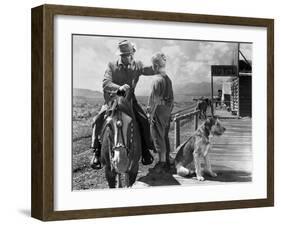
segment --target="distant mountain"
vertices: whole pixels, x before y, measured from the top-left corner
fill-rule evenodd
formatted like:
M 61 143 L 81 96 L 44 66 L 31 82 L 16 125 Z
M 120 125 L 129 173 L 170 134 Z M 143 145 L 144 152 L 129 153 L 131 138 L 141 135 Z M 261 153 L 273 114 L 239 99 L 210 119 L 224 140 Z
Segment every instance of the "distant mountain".
M 178 94 L 182 95 L 199 96 L 210 96 L 211 94 L 211 87 L 210 83 L 206 82 L 203 82 L 199 83 L 195 83 L 177 84 L 173 85 L 174 94 L 176 95 Z M 99 91 L 96 91 L 88 89 L 74 88 L 73 91 L 73 96 L 76 97 L 81 96 L 79 97 L 94 98 L 103 98 L 103 93 Z M 217 90 L 222 88 L 222 87 L 221 83 L 215 83 L 215 81 L 213 85 L 214 89 L 214 95 L 217 95 Z M 143 96 L 147 96 L 145 95 L 140 95 Z
M 76 97 L 81 96 L 79 97 L 94 98 L 101 98 L 103 97 L 103 93 L 98 91 L 95 91 L 88 89 L 74 88 L 73 91 L 73 96 Z
M 210 96 L 211 94 L 211 84 L 207 82 L 202 82 L 200 83 L 190 83 L 174 85 L 174 93 L 177 94 L 181 94 L 197 96 Z M 214 83 L 213 86 L 214 95 L 218 95 L 217 94 L 218 89 L 222 89 L 222 87 L 221 83 Z

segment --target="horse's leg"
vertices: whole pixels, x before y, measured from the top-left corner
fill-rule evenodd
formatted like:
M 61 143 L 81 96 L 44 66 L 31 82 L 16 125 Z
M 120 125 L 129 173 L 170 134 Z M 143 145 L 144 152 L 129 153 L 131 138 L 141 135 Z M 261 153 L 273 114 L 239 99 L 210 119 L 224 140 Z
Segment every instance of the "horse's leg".
M 129 174 L 127 173 L 125 173 L 125 188 L 128 188 L 129 186 Z
M 137 177 L 137 173 L 139 172 L 130 172 L 128 175 L 128 187 L 131 187 L 135 182 Z
M 130 172 L 126 173 L 127 175 L 126 185 L 127 187 L 131 187 L 135 182 L 137 177 L 139 167 L 138 163 L 136 163 L 134 168 L 131 169 Z
M 121 174 L 119 173 L 117 173 L 117 186 L 118 188 L 122 188 Z
M 136 172 L 129 172 L 125 174 L 125 186 L 128 187 L 133 187 L 131 186 L 135 183 L 138 171 Z
M 171 151 L 169 137 L 170 123 L 168 122 L 166 127 L 165 130 L 165 136 L 166 152 L 166 161 L 168 168 L 169 170 L 171 165 L 170 157 L 171 159 L 170 155 Z M 168 120 L 170 121 L 170 117 Z
M 107 180 L 110 189 L 111 188 L 115 188 L 116 186 L 116 172 L 111 166 L 111 162 L 109 154 L 112 149 L 112 142 L 111 140 L 113 135 L 111 129 L 108 127 L 106 127 L 103 137 L 102 147 L 101 154 L 101 159 L 103 163 L 104 165 L 105 163 L 105 176 Z
M 109 187 L 111 188 L 115 188 L 116 182 L 116 173 L 113 171 L 112 171 L 110 166 L 106 166 L 105 169 L 105 175 L 108 182 Z
M 128 187 L 130 187 L 135 183 L 137 176 L 139 168 L 139 161 L 141 157 L 142 149 L 142 144 L 140 135 L 139 131 L 139 126 L 135 121 L 134 134 L 134 140 L 132 144 L 131 145 L 131 152 L 132 150 L 134 154 L 133 155 L 131 161 L 133 161 L 132 166 L 132 168 L 127 172 L 125 178 L 127 188 Z

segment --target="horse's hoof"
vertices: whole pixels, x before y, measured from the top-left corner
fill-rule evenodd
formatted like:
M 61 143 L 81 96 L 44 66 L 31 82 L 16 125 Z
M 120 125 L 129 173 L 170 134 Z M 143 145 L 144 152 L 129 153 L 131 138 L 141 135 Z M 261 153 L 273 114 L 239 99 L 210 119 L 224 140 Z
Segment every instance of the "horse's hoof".
M 149 165 L 153 163 L 154 158 L 142 158 L 142 161 L 141 161 L 143 165 Z
M 101 164 L 91 164 L 91 168 L 97 170 L 101 169 L 101 167 L 102 169 Z
M 91 164 L 91 168 L 95 170 L 98 170 L 102 168 L 100 164 L 96 164 L 95 166 L 95 164 Z
M 101 164 L 99 160 L 96 156 L 93 156 L 90 163 L 91 168 L 97 170 L 97 169 L 101 169 L 101 167 L 102 169 Z
M 143 165 L 149 165 L 153 163 L 154 159 L 154 158 L 150 153 L 148 150 L 149 153 L 143 156 L 142 155 L 142 160 L 141 161 Z

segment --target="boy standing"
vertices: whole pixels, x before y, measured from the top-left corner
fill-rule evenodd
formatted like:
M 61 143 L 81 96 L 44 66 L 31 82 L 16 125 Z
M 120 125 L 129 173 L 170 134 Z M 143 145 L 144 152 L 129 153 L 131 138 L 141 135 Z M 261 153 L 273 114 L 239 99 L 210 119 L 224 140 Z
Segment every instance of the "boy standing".
M 173 108 L 173 103 L 174 99 L 173 94 L 172 83 L 170 79 L 166 73 L 166 56 L 162 53 L 158 53 L 152 57 L 152 62 L 155 73 L 156 78 L 152 85 L 152 89 L 151 94 L 149 98 L 147 111 L 150 115 L 150 119 L 151 121 L 150 126 L 150 130 L 155 149 L 159 156 L 159 161 L 152 170 L 158 173 L 166 172 L 169 168 L 169 164 L 170 144 L 168 135 L 170 126 L 171 113 Z

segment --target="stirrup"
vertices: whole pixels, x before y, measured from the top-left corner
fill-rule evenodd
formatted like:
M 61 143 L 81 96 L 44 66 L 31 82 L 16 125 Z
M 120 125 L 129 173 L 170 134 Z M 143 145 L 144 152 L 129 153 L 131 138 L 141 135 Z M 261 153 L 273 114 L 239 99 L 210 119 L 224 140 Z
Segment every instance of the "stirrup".
M 95 154 L 97 153 L 94 153 L 92 158 L 90 162 L 90 164 L 91 168 L 96 169 L 101 169 L 102 167 L 99 157 Z
M 150 157 L 149 155 L 145 157 L 142 156 L 142 157 L 141 161 L 143 165 L 149 165 L 153 163 L 154 159 L 154 158 L 150 153 Z

